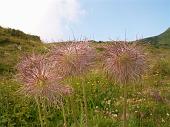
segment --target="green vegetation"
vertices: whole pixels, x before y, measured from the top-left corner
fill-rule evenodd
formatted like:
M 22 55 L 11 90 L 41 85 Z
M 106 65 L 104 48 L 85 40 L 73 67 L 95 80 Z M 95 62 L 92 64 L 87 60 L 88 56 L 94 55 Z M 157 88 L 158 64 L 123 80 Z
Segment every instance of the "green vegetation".
M 155 46 L 155 47 L 159 47 L 170 48 L 170 29 L 169 27 L 166 31 L 161 34 L 157 36 L 149 37 L 141 40 L 142 42 L 149 43 Z
M 129 127 L 170 127 L 170 54 L 170 50 L 164 46 L 170 46 L 168 45 L 161 46 L 164 44 L 170 44 L 170 36 L 167 32 L 158 37 L 161 45 L 158 49 L 153 45 L 148 44 L 146 45 L 141 44 L 148 54 L 148 66 L 149 64 L 148 72 L 143 76 L 141 81 L 139 81 L 132 85 L 127 85 L 128 97 L 127 101 L 128 107 L 127 115 Z M 42 53 L 47 52 L 49 47 L 55 44 L 43 44 L 38 37 L 24 34 L 23 32 L 9 29 L 0 28 L 0 127 L 39 127 L 40 125 L 37 105 L 34 100 L 27 97 L 22 96 L 18 91 L 21 86 L 16 80 L 16 71 L 15 67 L 22 55 L 28 53 L 37 52 Z M 84 86 L 87 104 L 88 126 L 91 127 L 122 127 L 123 123 L 123 90 L 122 86 L 113 80 L 108 79 L 101 69 L 102 67 L 99 57 L 96 62 L 97 66 L 87 74 L 83 76 L 78 76 L 65 79 L 64 83 L 73 87 L 74 91 L 72 95 L 64 98 L 64 106 L 65 116 L 67 123 L 67 127 L 84 127 L 84 121 L 85 123 L 84 114 L 85 114 L 83 104 L 83 91 L 82 86 Z M 46 109 L 42 113 L 42 119 L 46 127 L 63 127 L 64 123 L 63 114 L 63 109 L 58 106 L 54 106 L 46 105 Z M 92 46 L 95 47 L 99 56 L 105 51 L 102 46 L 106 43 L 93 43 Z M 10 34 L 12 30 L 16 34 Z
M 45 50 L 46 48 L 44 44 L 43 44 L 38 36 L 29 35 L 22 32 L 21 31 L 8 28 L 4 28 L 0 27 L 0 76 L 2 76 L 5 74 L 9 74 L 10 72 L 14 72 L 14 68 L 13 68 L 16 64 L 18 60 L 22 55 L 30 52 L 37 51 L 41 52 Z

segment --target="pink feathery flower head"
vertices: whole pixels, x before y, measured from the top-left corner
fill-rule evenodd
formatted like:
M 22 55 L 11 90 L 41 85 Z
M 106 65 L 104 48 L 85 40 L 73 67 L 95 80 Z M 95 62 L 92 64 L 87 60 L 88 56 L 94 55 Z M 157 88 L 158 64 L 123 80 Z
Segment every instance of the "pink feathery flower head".
M 72 90 L 71 87 L 63 85 L 61 85 L 61 82 L 62 76 L 57 73 L 55 69 L 55 64 L 49 59 L 44 55 L 41 55 L 34 54 L 30 55 L 27 55 L 23 57 L 18 65 L 17 64 L 18 76 L 19 80 L 21 81 L 23 85 L 20 91 L 21 92 L 29 96 L 46 98 L 47 100 L 54 101 L 57 99 L 55 98 L 62 96 L 62 95 L 71 93 Z
M 114 43 L 106 47 L 106 52 L 104 56 L 106 58 L 104 62 L 104 68 L 107 73 L 108 71 L 109 76 L 114 77 L 118 81 L 122 83 L 123 83 L 136 80 L 136 79 L 141 77 L 141 76 L 144 72 L 146 68 L 146 56 L 141 47 L 136 44 L 134 44 L 126 42 L 112 42 Z
M 90 66 L 91 66 L 94 59 L 95 54 L 95 50 L 91 47 L 90 47 L 88 42 L 82 41 L 84 42 L 69 42 L 63 45 L 54 47 L 51 52 L 51 57 L 52 57 L 54 62 L 56 63 L 58 72 L 61 72 L 59 73 L 65 76 L 74 75 L 75 75 L 83 73 L 88 70 Z

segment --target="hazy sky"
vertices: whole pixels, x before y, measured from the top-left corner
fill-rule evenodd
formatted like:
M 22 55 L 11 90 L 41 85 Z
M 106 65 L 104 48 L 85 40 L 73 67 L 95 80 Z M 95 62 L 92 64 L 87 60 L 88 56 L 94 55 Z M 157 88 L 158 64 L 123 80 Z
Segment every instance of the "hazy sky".
M 156 35 L 162 32 L 167 29 L 170 25 L 170 0 L 0 0 L 0 26 L 13 28 L 21 30 L 27 33 L 39 35 L 43 40 L 48 41 L 53 41 L 73 39 L 73 34 L 76 38 L 85 37 L 92 39 L 99 40 L 120 39 L 124 39 L 124 34 L 126 30 L 127 34 L 127 39 L 132 40 L 138 37 L 138 38 Z

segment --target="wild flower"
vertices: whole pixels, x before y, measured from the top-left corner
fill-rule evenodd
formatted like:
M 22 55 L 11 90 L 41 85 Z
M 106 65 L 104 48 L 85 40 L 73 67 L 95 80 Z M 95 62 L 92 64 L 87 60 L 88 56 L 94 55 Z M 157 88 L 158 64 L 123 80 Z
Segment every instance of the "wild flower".
M 53 59 L 53 61 L 57 64 L 58 72 L 65 76 L 69 76 L 78 75 L 83 73 L 87 71 L 92 64 L 92 62 L 94 59 L 95 54 L 95 50 L 94 49 L 90 47 L 88 42 L 71 42 L 64 45 L 60 46 L 58 46 L 54 47 L 51 52 L 51 56 Z
M 47 58 L 46 57 L 45 55 L 39 55 L 33 54 L 31 55 L 27 55 L 22 58 L 20 62 L 17 66 L 18 72 L 19 73 L 18 76 L 19 79 L 22 83 L 23 84 L 21 90 L 20 88 L 20 92 L 25 94 L 25 95 L 34 97 L 47 99 L 47 100 L 51 102 L 54 101 L 58 101 L 58 98 L 65 94 L 67 94 L 71 93 L 72 90 L 71 87 L 63 85 L 61 85 L 61 82 L 62 76 L 57 73 L 55 69 L 55 64 Z
M 118 117 L 118 115 L 117 114 L 113 114 L 112 113 L 113 117 Z
M 165 121 L 162 117 L 161 121 L 164 123 L 165 123 Z
M 111 104 L 111 100 L 106 101 L 107 104 L 110 105 Z
M 53 48 L 50 54 L 50 56 L 53 60 L 53 64 L 54 63 L 57 65 L 56 68 L 59 74 L 65 76 L 63 77 L 72 76 L 83 74 L 90 69 L 91 66 L 93 62 L 95 55 L 95 50 L 91 47 L 90 46 L 88 42 L 84 41 L 82 42 L 74 42 L 66 43 L 65 45 L 57 46 Z M 85 116 L 84 114 L 85 120 L 85 126 L 88 127 L 87 116 L 87 105 L 85 93 L 85 88 L 82 82 L 83 100 L 84 108 Z
M 105 61 L 104 62 L 104 68 L 107 73 L 108 71 L 109 76 L 112 78 L 114 78 L 121 83 L 123 83 L 136 80 L 138 78 L 140 78 L 144 71 L 146 67 L 146 56 L 143 52 L 142 49 L 135 44 L 130 44 L 126 42 L 125 43 L 121 42 L 114 42 L 113 44 L 108 46 L 106 49 L 105 57 L 106 57 Z
M 117 108 L 115 111 L 116 112 L 118 112 Z
M 135 44 L 131 44 L 126 42 L 113 42 L 112 44 L 107 47 L 106 48 L 105 58 L 104 65 L 104 69 L 109 75 L 109 77 L 113 78 L 117 81 L 122 84 L 124 89 L 123 92 L 124 96 L 123 111 L 123 115 L 124 121 L 123 126 L 126 127 L 128 126 L 127 119 L 127 85 L 130 82 L 134 81 L 141 77 L 146 67 L 146 59 L 145 55 L 142 51 L 140 47 Z

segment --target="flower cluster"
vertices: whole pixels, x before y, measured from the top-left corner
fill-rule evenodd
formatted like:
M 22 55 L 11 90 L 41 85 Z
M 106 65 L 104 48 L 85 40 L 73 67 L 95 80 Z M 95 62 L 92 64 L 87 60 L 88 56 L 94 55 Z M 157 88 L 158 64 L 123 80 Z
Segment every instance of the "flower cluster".
M 91 66 L 93 62 L 92 62 L 94 59 L 95 53 L 94 49 L 90 47 L 88 42 L 71 42 L 64 45 L 60 46 L 58 46 L 54 47 L 51 52 L 51 57 L 53 58 L 53 62 L 56 63 L 58 72 L 63 75 L 66 76 L 73 75 L 77 75 L 83 73 L 88 70 Z
M 135 44 L 126 43 L 120 42 L 114 42 L 114 43 L 106 47 L 105 57 L 106 57 L 105 61 L 104 62 L 104 67 L 105 71 L 115 78 L 120 82 L 123 83 L 136 80 L 136 79 L 140 77 L 144 71 L 146 67 L 146 59 L 145 55 L 142 51 L 140 47 Z
M 29 96 L 45 98 L 51 101 L 57 100 L 56 98 L 61 96 L 64 94 L 69 94 L 71 91 L 71 87 L 63 85 L 62 86 L 60 82 L 62 78 L 56 71 L 55 68 L 55 64 L 49 60 L 46 56 L 47 55 L 39 55 L 33 54 L 31 55 L 27 55 L 22 58 L 20 63 L 17 66 L 17 68 L 19 72 L 18 76 L 20 80 L 23 84 L 22 88 L 21 88 L 20 92 L 24 93 Z
M 17 69 L 19 73 L 18 76 L 20 80 L 23 84 L 22 89 L 19 91 L 29 96 L 45 98 L 51 101 L 57 100 L 57 98 L 62 96 L 63 95 L 68 94 L 72 92 L 72 88 L 70 86 L 62 85 L 61 81 L 64 77 L 69 76 L 81 74 L 88 70 L 88 68 L 91 64 L 95 54 L 94 50 L 89 45 L 89 43 L 85 42 L 80 43 L 76 42 L 74 43 L 70 43 L 59 46 L 54 47 L 50 52 L 50 53 L 44 55 L 36 54 L 28 55 L 23 57 L 20 62 L 17 66 Z

